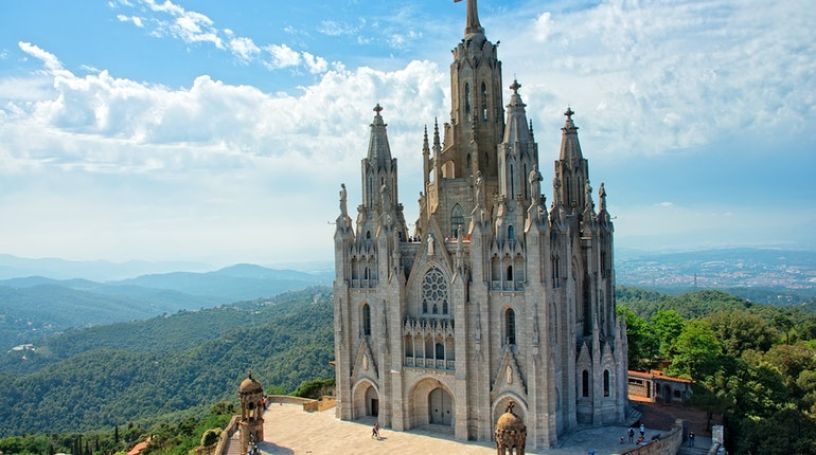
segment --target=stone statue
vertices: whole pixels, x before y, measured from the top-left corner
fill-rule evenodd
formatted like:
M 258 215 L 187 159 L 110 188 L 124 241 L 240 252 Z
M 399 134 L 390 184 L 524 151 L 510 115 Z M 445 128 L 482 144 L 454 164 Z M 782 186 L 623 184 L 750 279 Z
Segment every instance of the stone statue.
M 432 234 L 428 233 L 427 244 L 427 252 L 428 256 L 434 256 L 435 252 L 435 244 L 434 246 L 435 241 Z
M 531 201 L 536 202 L 540 195 L 540 183 L 542 180 L 541 174 L 540 174 L 535 166 L 531 171 L 529 175 Z
M 481 207 L 482 203 L 483 180 L 482 175 L 480 170 L 477 170 L 474 183 L 476 205 Z
M 390 199 L 390 194 L 389 194 L 387 186 L 384 184 L 382 184 L 380 189 L 382 205 L 384 210 L 391 207 Z
M 345 183 L 341 184 L 341 189 L 339 194 L 340 196 L 340 207 L 341 213 L 344 217 L 347 216 L 347 192 L 345 184 L 343 184 Z

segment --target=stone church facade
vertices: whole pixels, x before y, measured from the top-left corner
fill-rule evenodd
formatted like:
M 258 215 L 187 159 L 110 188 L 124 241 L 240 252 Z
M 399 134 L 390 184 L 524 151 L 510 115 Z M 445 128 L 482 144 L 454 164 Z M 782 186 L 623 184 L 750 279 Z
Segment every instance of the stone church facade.
M 627 352 L 625 324 L 616 318 L 614 289 L 613 228 L 602 183 L 595 202 L 571 109 L 567 110 L 555 169 L 550 208 L 540 190 L 539 153 L 516 80 L 511 84 L 509 104 L 503 109 L 503 82 L 496 44 L 488 41 L 480 24 L 475 0 L 469 0 L 464 38 L 453 51 L 450 122 L 425 133 L 422 150 L 424 189 L 419 198 L 420 213 L 414 233 L 408 230 L 399 196 L 397 159 L 392 158 L 381 106 L 376 106 L 367 155 L 362 161 L 362 199 L 354 222 L 348 213 L 346 189 L 342 186 L 335 236 L 336 273 L 334 292 L 337 416 L 345 421 L 374 416 L 382 426 L 400 431 L 418 427 L 452 432 L 458 440 L 491 440 L 496 422 L 511 401 L 527 428 L 527 445 L 533 448 L 556 445 L 560 436 L 582 425 L 600 425 L 623 422 L 627 405 Z

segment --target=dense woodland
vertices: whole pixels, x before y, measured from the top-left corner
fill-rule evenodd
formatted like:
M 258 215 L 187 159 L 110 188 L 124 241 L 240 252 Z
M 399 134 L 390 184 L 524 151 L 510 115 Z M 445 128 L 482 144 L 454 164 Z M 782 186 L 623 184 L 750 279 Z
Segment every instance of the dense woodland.
M 695 380 L 693 403 L 711 412 L 724 413 L 728 449 L 736 454 L 816 454 L 816 317 L 810 305 L 780 307 L 757 305 L 718 291 L 702 291 L 676 296 L 669 296 L 623 287 L 619 292 L 619 311 L 627 320 L 628 328 L 630 368 L 645 369 L 664 365 L 668 373 Z
M 48 342 L 42 352 L 23 361 L 18 353 L 8 353 L 0 366 L 0 435 L 43 432 L 83 431 L 116 425 L 234 397 L 237 386 L 250 366 L 269 392 L 292 392 L 305 380 L 320 377 L 333 377 L 333 371 L 328 362 L 333 358 L 331 301 L 327 288 L 313 288 L 309 290 L 284 294 L 270 301 L 244 303 L 191 313 L 184 313 L 137 323 L 120 324 L 67 333 Z
M 331 380 L 307 380 L 334 376 L 328 361 L 333 357 L 330 291 L 326 288 L 286 293 L 270 301 L 248 302 L 136 322 L 72 331 L 49 339 L 38 353 L 23 361 L 19 352 L 0 357 L 0 435 L 27 434 L 0 439 L 0 450 L 6 453 L 115 453 L 152 434 L 151 453 L 181 454 L 198 445 L 207 429 L 225 425 L 236 403 L 234 390 L 250 365 L 270 393 L 290 392 L 316 397 L 331 386 Z M 619 310 L 629 326 L 629 355 L 631 368 L 665 367 L 669 373 L 695 379 L 695 405 L 725 415 L 729 449 L 737 454 L 816 454 L 816 318 L 812 304 L 778 307 L 757 304 L 717 291 L 699 291 L 676 296 L 623 287 L 618 290 Z M 212 409 L 207 408 L 219 400 L 228 400 Z

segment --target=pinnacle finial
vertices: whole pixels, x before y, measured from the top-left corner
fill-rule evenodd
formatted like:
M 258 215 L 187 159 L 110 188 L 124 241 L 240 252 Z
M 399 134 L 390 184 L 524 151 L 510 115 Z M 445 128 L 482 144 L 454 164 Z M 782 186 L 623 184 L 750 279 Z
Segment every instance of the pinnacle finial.
M 533 122 L 531 118 L 529 121 L 529 127 L 530 137 L 533 138 L 534 138 L 534 135 Z
M 572 120 L 572 115 L 576 114 L 575 113 L 571 108 L 571 107 L 568 106 L 567 111 L 564 112 L 564 114 L 567 118 L 568 120 Z
M 523 86 L 515 79 L 514 80 L 513 84 L 509 87 L 512 91 L 513 89 L 514 94 L 517 94 L 519 89 Z
M 516 405 L 517 404 L 513 401 L 510 401 L 508 404 L 505 412 L 508 413 L 515 414 L 513 411 L 513 410 Z
M 438 120 L 435 116 L 434 125 L 434 135 L 433 142 L 435 147 L 441 145 L 441 143 L 439 133 Z
M 380 112 L 384 110 L 383 109 L 379 103 L 377 103 L 373 110 L 376 114 L 376 115 L 380 115 Z
M 465 33 L 466 36 L 472 34 L 479 33 L 483 33 L 484 30 L 480 23 L 478 15 L 478 11 L 477 0 L 467 0 L 467 17 Z M 455 3 L 462 0 L 454 0 Z

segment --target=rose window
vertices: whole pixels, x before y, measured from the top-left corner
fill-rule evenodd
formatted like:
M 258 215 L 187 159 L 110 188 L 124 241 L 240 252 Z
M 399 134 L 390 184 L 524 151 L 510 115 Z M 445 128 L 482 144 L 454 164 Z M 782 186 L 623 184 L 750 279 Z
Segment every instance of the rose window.
M 427 272 L 423 280 L 422 286 L 423 302 L 423 312 L 430 312 L 434 314 L 440 313 L 444 314 L 448 314 L 448 291 L 446 279 L 439 269 L 433 268 Z

